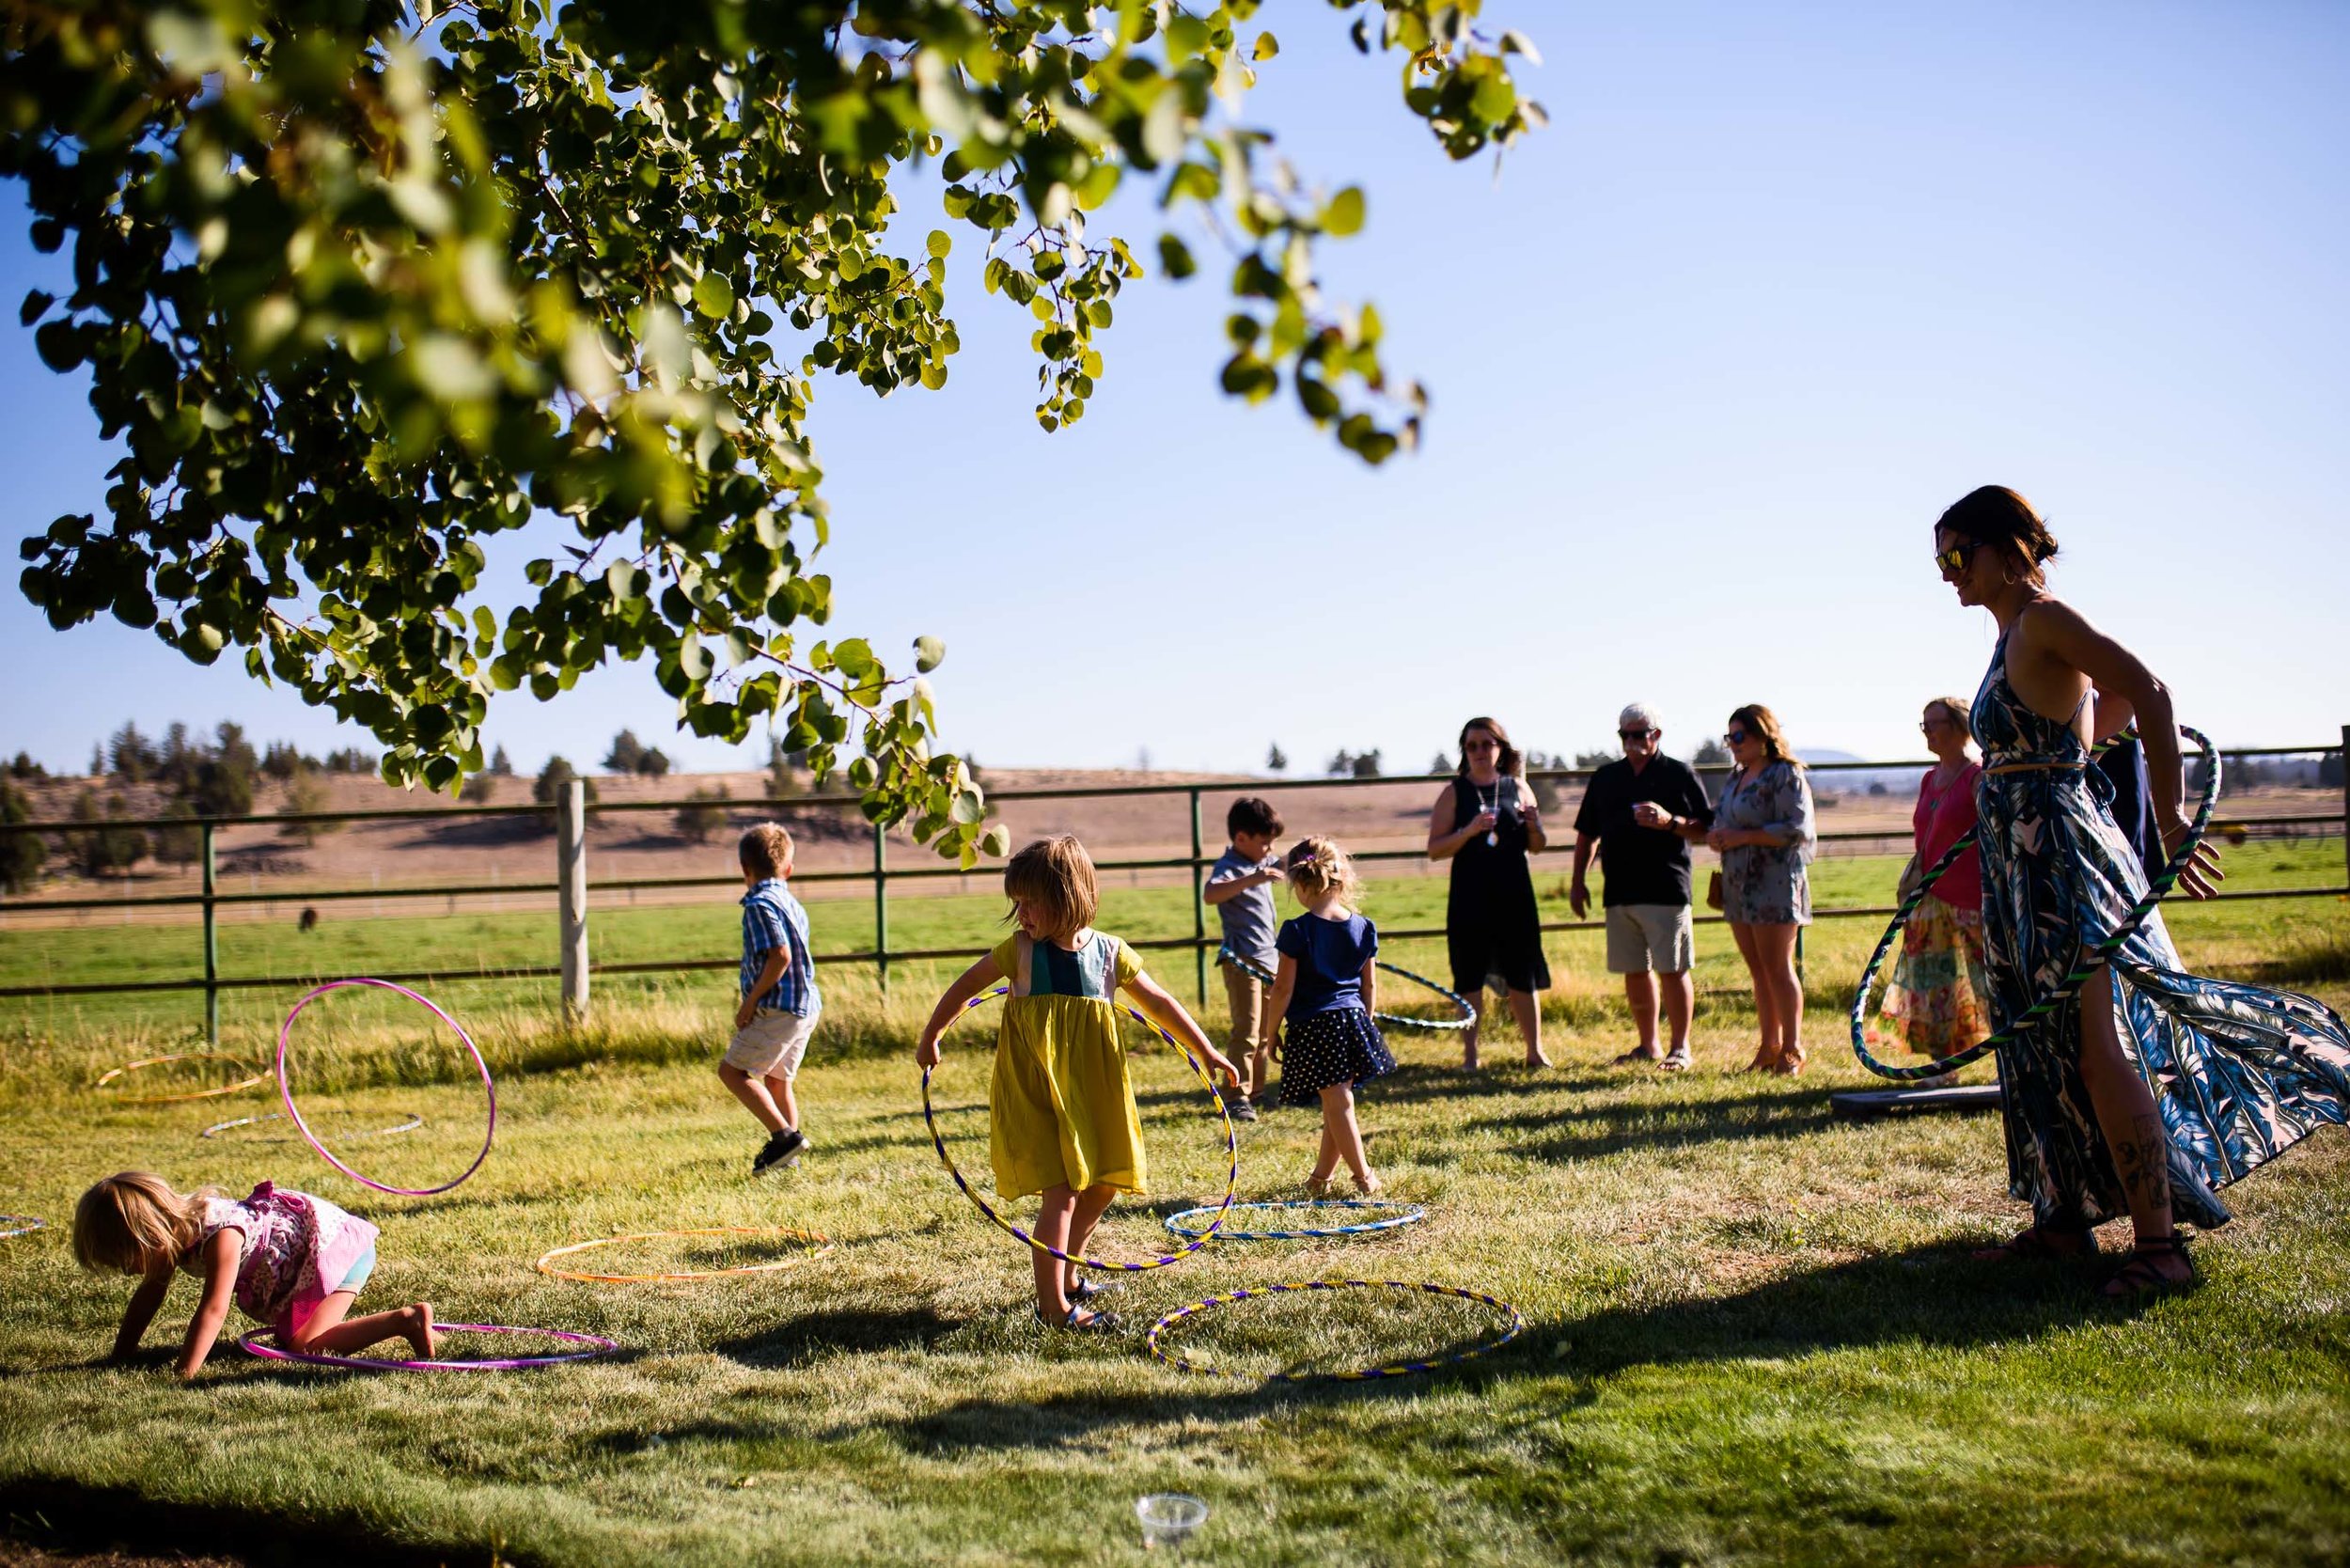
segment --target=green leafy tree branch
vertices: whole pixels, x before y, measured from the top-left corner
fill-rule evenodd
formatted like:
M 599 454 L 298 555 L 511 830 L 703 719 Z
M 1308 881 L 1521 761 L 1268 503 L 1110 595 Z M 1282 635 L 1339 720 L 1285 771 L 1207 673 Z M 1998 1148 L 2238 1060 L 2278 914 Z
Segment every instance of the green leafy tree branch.
M 28 296 L 21 314 L 52 368 L 86 377 L 102 434 L 123 445 L 100 512 L 64 517 L 24 543 L 24 590 L 62 629 L 108 612 L 206 664 L 238 649 L 248 670 L 373 731 L 387 780 L 449 789 L 483 765 L 480 729 L 492 693 L 523 688 L 546 700 L 608 658 L 649 659 L 684 729 L 734 742 L 762 723 L 822 780 L 843 774 L 875 821 L 901 823 L 965 864 L 996 843 L 972 770 L 933 748 L 932 638 L 895 675 L 863 638 L 824 639 L 833 584 L 811 565 L 829 526 L 805 425 L 819 377 L 849 378 L 876 392 L 943 385 L 959 341 L 946 301 L 948 227 L 902 257 L 887 243 L 903 176 L 932 160 L 947 181 L 943 220 L 981 236 L 983 287 L 1034 315 L 1042 426 L 1073 423 L 1098 390 L 1118 291 L 1145 270 L 1130 243 L 1089 228 L 1125 180 L 1147 180 L 1159 209 L 1158 265 L 1181 278 L 1204 242 L 1231 255 L 1225 389 L 1255 401 L 1291 386 L 1308 416 L 1372 463 L 1417 440 L 1424 397 L 1385 369 L 1377 310 L 1324 297 L 1314 247 L 1363 226 L 1359 190 L 1311 191 L 1240 116 L 1246 92 L 1279 46 L 1246 0 L 1208 8 L 1154 0 L 14 0 L 0 15 L 0 171 L 24 181 L 38 248 L 70 252 L 71 292 Z M 1476 0 L 1331 0 L 1361 50 L 1402 55 L 1404 103 L 1456 159 L 1508 143 L 1542 121 L 1510 75 L 1524 39 L 1478 33 Z M 575 538 L 526 568 L 524 603 L 494 604 L 488 546 L 552 513 Z

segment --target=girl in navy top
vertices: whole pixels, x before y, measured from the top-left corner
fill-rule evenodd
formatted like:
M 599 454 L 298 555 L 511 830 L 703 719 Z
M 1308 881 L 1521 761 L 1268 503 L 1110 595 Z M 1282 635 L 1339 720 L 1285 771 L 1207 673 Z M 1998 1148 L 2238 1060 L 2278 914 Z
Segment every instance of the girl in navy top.
M 1284 1021 L 1285 1043 L 1279 1090 L 1284 1105 L 1322 1105 L 1324 1123 L 1319 1155 L 1306 1184 L 1312 1197 L 1326 1197 L 1341 1159 L 1364 1197 L 1379 1192 L 1381 1184 L 1368 1167 L 1355 1113 L 1354 1088 L 1394 1070 L 1396 1062 L 1370 1012 L 1375 1005 L 1376 927 L 1348 906 L 1360 888 L 1350 860 L 1332 840 L 1315 836 L 1293 846 L 1283 861 L 1289 887 L 1307 912 L 1284 924 L 1275 943 L 1279 961 L 1270 1007 Z

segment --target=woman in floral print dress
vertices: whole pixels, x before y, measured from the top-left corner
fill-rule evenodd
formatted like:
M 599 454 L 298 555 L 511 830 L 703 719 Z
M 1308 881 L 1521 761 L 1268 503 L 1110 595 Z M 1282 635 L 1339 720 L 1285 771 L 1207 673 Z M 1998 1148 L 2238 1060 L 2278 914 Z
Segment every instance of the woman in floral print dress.
M 2096 1250 L 2093 1227 L 2126 1211 L 2136 1246 L 2105 1292 L 2126 1296 L 2190 1284 L 2195 1276 L 2173 1219 L 2211 1229 L 2232 1217 L 2217 1192 L 2323 1124 L 2350 1121 L 2350 1033 L 2332 1011 L 2313 998 L 2186 974 L 2158 913 L 2093 972 L 2076 997 L 1999 1050 L 2012 1196 L 2032 1204 L 2033 1224 L 1982 1258 L 2082 1256 Z M 2048 593 L 2041 569 L 2057 546 L 2029 503 L 2004 487 L 1983 487 L 1960 499 L 1936 523 L 1935 561 L 1963 604 L 1991 610 L 2001 634 L 1970 718 L 1985 760 L 1978 795 L 1984 891 L 1985 956 L 1995 1024 L 2004 1027 L 2061 981 L 2087 949 L 2109 936 L 2149 886 L 2143 870 L 2108 809 L 2111 784 L 2088 763 L 2093 741 L 2136 722 L 2148 757 L 2156 829 L 2173 855 L 2188 834 L 2178 734 L 2168 691 L 2138 659 Z M 2179 882 L 2189 896 L 2207 897 L 2217 875 L 2216 854 L 2202 848 Z

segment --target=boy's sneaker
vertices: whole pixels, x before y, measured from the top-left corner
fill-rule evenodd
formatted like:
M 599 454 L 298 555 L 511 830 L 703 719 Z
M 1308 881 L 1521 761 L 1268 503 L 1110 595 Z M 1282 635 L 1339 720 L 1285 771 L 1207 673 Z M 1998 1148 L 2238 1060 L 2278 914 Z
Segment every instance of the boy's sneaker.
M 1258 1109 L 1247 1097 L 1235 1097 L 1227 1103 L 1232 1121 L 1243 1122 L 1256 1122 L 1259 1119 Z
M 776 1169 L 796 1164 L 796 1156 L 807 1144 L 807 1139 L 797 1129 L 788 1128 L 772 1135 L 754 1160 L 752 1169 L 754 1176 L 765 1175 Z

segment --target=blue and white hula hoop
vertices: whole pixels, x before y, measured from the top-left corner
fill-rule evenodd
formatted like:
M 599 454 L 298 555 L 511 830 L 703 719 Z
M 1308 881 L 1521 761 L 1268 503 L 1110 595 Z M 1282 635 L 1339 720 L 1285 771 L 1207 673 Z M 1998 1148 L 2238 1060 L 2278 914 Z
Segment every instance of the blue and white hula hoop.
M 1309 1210 L 1402 1211 L 1379 1219 L 1333 1227 L 1262 1231 L 1238 1231 L 1219 1226 L 1210 1231 L 1198 1230 L 1184 1223 L 1201 1215 L 1222 1215 L 1228 1211 L 1200 1207 L 1168 1216 L 1164 1223 L 1168 1231 L 1186 1238 L 1214 1236 L 1221 1241 L 1275 1241 L 1333 1238 L 1368 1234 L 1397 1229 L 1426 1218 L 1425 1207 L 1393 1200 L 1353 1199 L 1324 1199 L 1235 1203 L 1229 1206 L 1230 1211 L 1258 1210 L 1269 1211 Z

